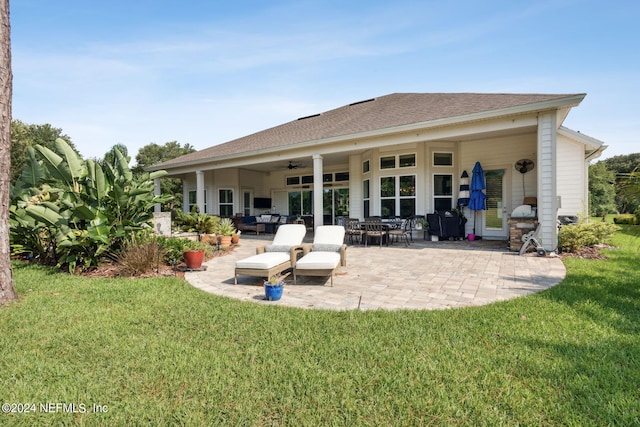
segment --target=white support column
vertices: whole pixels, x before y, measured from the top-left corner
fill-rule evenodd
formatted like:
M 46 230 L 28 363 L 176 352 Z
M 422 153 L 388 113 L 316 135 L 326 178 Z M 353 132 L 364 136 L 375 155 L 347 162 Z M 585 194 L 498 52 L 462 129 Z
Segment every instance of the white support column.
M 543 247 L 548 251 L 555 250 L 557 246 L 557 216 L 558 204 L 556 180 L 557 176 L 557 118 L 555 112 L 539 114 L 538 121 L 537 146 L 537 167 L 538 171 L 537 180 L 538 196 L 537 194 L 538 212 L 538 220 L 541 226 L 540 237 Z
M 196 170 L 196 203 L 200 212 L 203 213 L 205 212 L 205 207 L 204 184 L 204 173 L 200 170 Z
M 362 177 L 362 156 L 359 154 L 349 155 L 349 218 L 364 218 L 363 213 L 363 194 L 362 190 L 363 186 Z
M 313 175 L 314 179 L 313 190 L 313 207 L 314 225 L 314 229 L 318 226 L 323 225 L 323 157 L 319 154 L 313 154 Z
M 161 194 L 160 178 L 154 178 L 154 195 L 156 196 L 160 196 Z M 155 203 L 157 204 L 154 204 L 154 212 L 158 213 L 161 212 L 161 206 L 159 203 Z

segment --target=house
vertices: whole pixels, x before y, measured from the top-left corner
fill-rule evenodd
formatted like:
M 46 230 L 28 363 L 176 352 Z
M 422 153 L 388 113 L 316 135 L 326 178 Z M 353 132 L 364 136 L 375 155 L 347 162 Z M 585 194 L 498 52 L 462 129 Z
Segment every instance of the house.
M 466 170 L 470 176 L 475 163 L 480 162 L 486 175 L 488 210 L 479 212 L 467 222 L 467 233 L 475 226 L 476 234 L 486 239 L 508 239 L 508 218 L 513 209 L 522 204 L 525 197 L 535 197 L 543 244 L 547 250 L 555 249 L 557 240 L 556 215 L 586 215 L 588 211 L 588 164 L 606 148 L 603 142 L 561 126 L 572 108 L 581 104 L 584 94 L 395 93 L 354 103 L 306 117 L 152 166 L 149 170 L 165 169 L 169 176 L 183 178 L 185 211 L 196 205 L 202 211 L 224 216 L 272 213 L 312 216 L 315 225 L 333 223 L 338 216 L 362 218 L 370 216 L 407 216 L 454 208 L 457 204 L 461 173 Z M 522 159 L 533 160 L 533 169 L 522 174 L 515 166 Z

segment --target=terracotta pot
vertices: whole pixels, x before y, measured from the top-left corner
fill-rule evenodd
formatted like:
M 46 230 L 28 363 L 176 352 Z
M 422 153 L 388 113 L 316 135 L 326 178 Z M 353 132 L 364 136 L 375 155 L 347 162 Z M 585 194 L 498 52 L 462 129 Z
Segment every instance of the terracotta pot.
M 211 244 L 216 244 L 217 242 L 217 236 L 214 234 L 203 234 L 201 235 L 200 236 L 200 240 L 202 243 Z
M 192 250 L 188 251 L 184 251 L 183 255 L 185 262 L 187 268 L 192 269 L 197 269 L 201 268 L 204 258 L 204 250 Z
M 231 236 L 219 236 L 219 241 L 220 247 L 229 247 L 231 244 Z
M 231 236 L 231 243 L 233 244 L 237 244 L 239 242 L 240 236 L 239 234 L 235 234 Z

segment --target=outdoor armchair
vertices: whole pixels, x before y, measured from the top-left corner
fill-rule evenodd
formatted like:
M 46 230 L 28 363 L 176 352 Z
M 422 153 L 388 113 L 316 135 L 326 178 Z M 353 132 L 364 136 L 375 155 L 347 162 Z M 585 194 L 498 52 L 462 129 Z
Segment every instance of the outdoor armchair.
M 331 225 L 327 226 L 318 226 L 315 231 L 313 244 L 309 244 L 303 245 L 303 256 L 296 263 L 294 269 L 294 283 L 296 283 L 298 275 L 307 276 L 330 276 L 331 286 L 333 286 L 333 276 L 336 269 L 340 266 L 346 266 L 346 246 L 344 243 L 345 230 L 343 226 Z
M 237 275 L 255 276 L 268 278 L 295 266 L 298 255 L 302 253 L 302 242 L 306 233 L 306 226 L 298 224 L 284 224 L 279 226 L 277 230 L 271 245 L 265 245 L 261 246 L 256 249 L 256 255 L 237 261 L 235 267 L 234 284 L 237 284 Z

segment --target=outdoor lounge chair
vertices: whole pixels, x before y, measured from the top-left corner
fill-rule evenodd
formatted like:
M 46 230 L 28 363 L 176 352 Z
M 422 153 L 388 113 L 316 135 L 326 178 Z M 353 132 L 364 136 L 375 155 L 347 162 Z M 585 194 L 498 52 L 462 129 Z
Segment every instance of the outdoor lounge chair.
M 331 225 L 329 226 L 318 226 L 315 231 L 313 244 L 309 244 L 303 245 L 303 256 L 296 263 L 294 269 L 294 284 L 296 283 L 298 275 L 307 276 L 330 276 L 331 280 L 331 286 L 333 286 L 333 275 L 338 266 L 346 266 L 346 245 L 343 243 L 345 234 L 345 230 L 343 226 Z
M 279 226 L 274 237 L 272 244 L 261 246 L 256 249 L 256 255 L 237 261 L 235 267 L 234 284 L 237 284 L 237 276 L 242 275 L 264 277 L 268 279 L 272 276 L 295 266 L 298 255 L 302 253 L 302 242 L 306 233 L 306 226 L 298 224 L 284 224 Z

